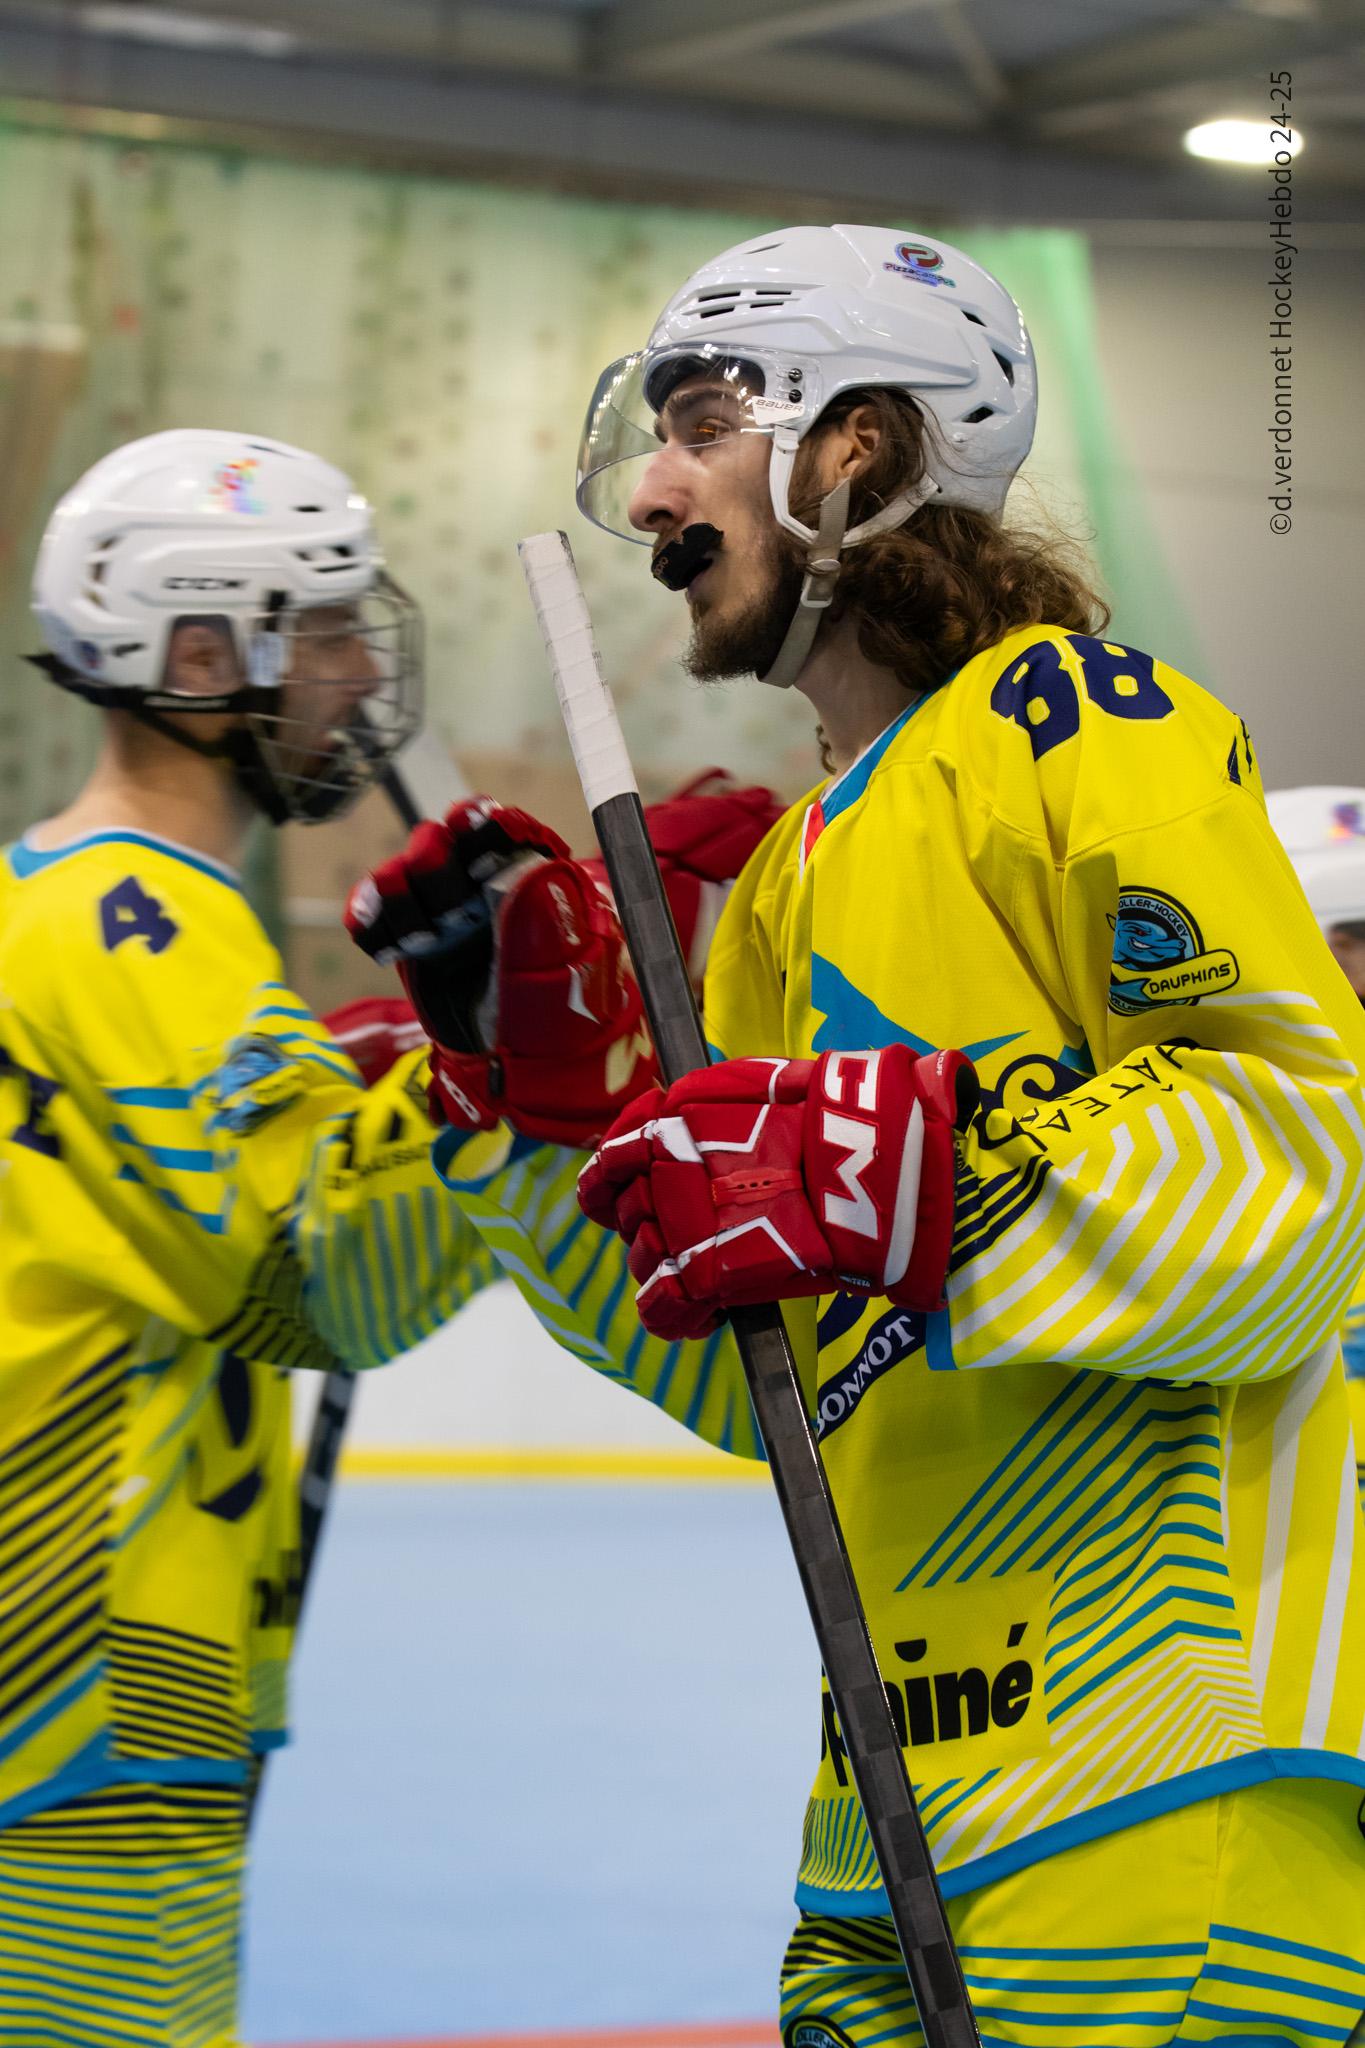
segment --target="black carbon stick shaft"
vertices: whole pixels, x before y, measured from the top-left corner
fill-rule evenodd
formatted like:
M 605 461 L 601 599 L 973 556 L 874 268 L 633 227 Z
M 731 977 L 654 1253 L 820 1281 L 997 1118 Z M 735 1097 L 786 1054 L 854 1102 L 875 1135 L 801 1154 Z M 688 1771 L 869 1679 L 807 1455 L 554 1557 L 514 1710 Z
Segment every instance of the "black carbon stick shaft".
M 730 1316 L 854 1777 L 929 2048 L 979 2048 L 979 2036 L 838 1518 L 806 1409 L 780 1310 L 775 1306 L 731 1310 Z M 669 1083 L 709 1062 L 708 1050 L 638 794 L 610 797 L 593 812 L 594 826 L 620 914 L 663 1072 Z
M 779 1310 L 775 1305 L 734 1311 L 730 1318 L 843 1738 L 928 2048 L 980 2048 L 980 2039 L 851 1565 Z M 665 1078 L 670 1082 L 709 1063 L 708 1050 L 626 751 L 604 676 L 566 536 L 547 533 L 521 542 L 519 552 L 543 632 L 579 774 L 617 904 Z

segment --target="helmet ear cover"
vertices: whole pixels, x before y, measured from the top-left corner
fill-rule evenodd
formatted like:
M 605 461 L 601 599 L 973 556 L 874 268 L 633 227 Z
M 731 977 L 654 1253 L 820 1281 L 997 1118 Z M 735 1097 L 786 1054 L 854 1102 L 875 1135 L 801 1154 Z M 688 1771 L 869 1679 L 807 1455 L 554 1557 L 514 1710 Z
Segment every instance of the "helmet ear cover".
M 224 713 L 259 708 L 250 701 L 261 694 L 248 685 L 238 685 L 231 691 L 208 694 L 190 694 L 159 690 L 138 691 L 123 684 L 100 683 L 64 662 L 57 654 L 46 652 L 26 655 L 23 659 L 65 690 L 102 709 L 125 710 L 138 715 L 161 712 L 177 712 L 193 714 Z M 190 738 L 177 730 L 160 727 L 171 737 L 184 740 L 193 750 L 208 754 L 223 751 L 216 744 Z

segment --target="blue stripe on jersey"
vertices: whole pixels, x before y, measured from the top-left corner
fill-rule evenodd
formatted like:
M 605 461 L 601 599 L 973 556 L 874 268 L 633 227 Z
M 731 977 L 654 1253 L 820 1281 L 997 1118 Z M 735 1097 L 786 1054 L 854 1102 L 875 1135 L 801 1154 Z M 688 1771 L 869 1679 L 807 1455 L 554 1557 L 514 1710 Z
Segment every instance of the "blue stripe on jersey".
M 1202 1958 L 1207 1951 L 1207 1942 L 1201 1941 L 1189 1943 L 1132 1944 L 1115 1947 L 1096 1947 L 1030 1948 L 963 1945 L 958 1948 L 959 1956 L 989 1961 L 1108 1962 L 1147 1959 L 1178 1959 L 1182 1957 Z
M 294 1058 L 317 1066 L 358 1088 L 363 1088 L 363 1082 L 351 1068 L 338 1064 L 338 1059 L 325 1057 L 322 1048 L 329 1047 L 339 1052 L 330 1039 L 319 1040 L 308 1034 L 293 1032 L 277 1032 L 270 1035 L 273 1043 L 294 1048 L 304 1048 L 293 1052 Z
M 27 836 L 7 850 L 9 861 L 16 878 L 23 879 L 89 848 L 104 844 L 126 844 L 156 851 L 232 888 L 241 894 L 241 880 L 234 870 L 203 855 L 152 834 L 123 830 L 110 830 L 87 835 L 66 845 L 43 851 L 30 844 Z
M 1365 1979 L 1365 1964 L 1319 1948 L 1255 1932 L 1215 1924 L 1210 1927 L 1210 1937 L 1248 1947 L 1301 1958 L 1308 1961 L 1327 1964 L 1344 1971 L 1354 1973 Z
M 227 1222 L 227 1205 L 218 1213 L 192 1210 L 173 1190 L 148 1182 L 129 1163 L 124 1163 L 115 1177 L 121 1181 L 131 1181 L 144 1186 L 170 1208 L 186 1216 L 209 1234 L 222 1235 Z
M 1202 1981 L 1224 1983 L 1303 1996 L 1307 1990 L 1302 1977 L 1290 1978 L 1276 1973 L 1249 1969 L 1233 1965 L 1209 1964 L 1202 1971 Z M 1356 2018 L 1361 2014 L 1361 1993 L 1336 1991 L 1317 1983 L 1312 1988 L 1312 1996 L 1323 2003 L 1343 2006 Z
M 902 1043 L 923 1056 L 935 1053 L 940 1048 L 882 1012 L 835 964 L 816 952 L 811 957 L 811 1006 L 825 1015 L 812 1040 L 813 1051 L 884 1047 Z M 980 1060 L 1016 1041 L 1023 1033 L 1013 1032 L 961 1047 L 966 1058 Z
M 110 1126 L 110 1135 L 115 1139 L 136 1148 L 158 1165 L 188 1172 L 213 1172 L 220 1163 L 213 1150 L 156 1145 L 140 1139 L 124 1123 L 116 1122 Z
M 1274 1780 L 1292 1778 L 1347 1783 L 1365 1790 L 1365 1759 L 1338 1752 L 1307 1749 L 1262 1749 L 1197 1769 L 1034 1830 L 1010 1844 L 937 1875 L 943 1898 L 950 1899 L 1045 1861 L 1052 1856 L 1221 1794 Z M 854 1891 L 830 1890 L 797 1882 L 795 1901 L 804 1912 L 847 1918 L 886 1918 L 890 1910 L 881 1884 Z M 1327 1953 L 1215 1926 L 1209 1932 L 1222 1938 L 1262 1945 L 1347 1967 L 1361 1968 Z
M 10 1730 L 0 1743 L 0 1761 L 19 1749 L 37 1732 L 56 1718 L 104 1678 L 103 1666 L 96 1664 L 71 1681 L 59 1692 Z
M 1242 2039 L 1261 2048 L 1262 2043 L 1274 2045 L 1292 2038 L 1279 2031 L 1284 2024 L 1292 2025 L 1294 2038 L 1304 2036 L 1341 2045 L 1344 2037 L 1340 2026 L 1315 2022 L 1297 2016 L 1285 2023 L 1279 2013 L 1252 2009 L 1242 2006 L 1214 2005 L 1202 2000 L 1192 1999 L 1187 2004 L 1187 2016 L 1220 2022 L 1235 2021 L 1243 2023 L 1251 2022 L 1277 2027 L 1273 2036 L 1267 2032 L 1231 2037 L 1221 2032 L 1213 2038 L 1224 2048 L 1230 2039 Z M 1305 1987 L 1296 1987 L 1300 1996 L 1310 1995 Z M 1321 1993 L 1314 1991 L 1310 1994 L 1316 1997 Z
M 946 1308 L 940 1311 L 930 1312 L 926 1317 L 925 1358 L 929 1369 L 935 1371 L 956 1371 L 956 1361 L 953 1353 L 951 1331 L 951 1312 Z
M 1365 1325 L 1348 1318 L 1347 1328 L 1343 1341 L 1343 1356 L 1346 1373 L 1349 1378 L 1365 1378 Z
M 193 1099 L 195 1090 L 159 1087 L 130 1087 L 105 1090 L 111 1102 L 127 1107 L 146 1107 L 180 1109 L 187 1107 Z

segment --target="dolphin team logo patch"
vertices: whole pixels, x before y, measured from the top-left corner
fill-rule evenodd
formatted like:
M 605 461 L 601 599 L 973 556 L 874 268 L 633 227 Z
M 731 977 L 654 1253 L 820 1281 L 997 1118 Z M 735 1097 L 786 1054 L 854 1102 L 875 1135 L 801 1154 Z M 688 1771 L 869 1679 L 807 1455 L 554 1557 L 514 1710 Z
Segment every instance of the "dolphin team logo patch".
M 797 2019 L 789 2024 L 784 2035 L 784 2048 L 852 2048 L 848 2038 L 844 2033 L 821 2022 Z
M 1206 949 L 1195 919 L 1175 899 L 1157 890 L 1126 890 L 1120 893 L 1118 911 L 1107 919 L 1114 936 L 1108 1008 L 1120 1015 L 1133 1015 L 1158 1007 L 1189 1005 L 1232 988 L 1240 978 L 1236 957 L 1227 949 Z

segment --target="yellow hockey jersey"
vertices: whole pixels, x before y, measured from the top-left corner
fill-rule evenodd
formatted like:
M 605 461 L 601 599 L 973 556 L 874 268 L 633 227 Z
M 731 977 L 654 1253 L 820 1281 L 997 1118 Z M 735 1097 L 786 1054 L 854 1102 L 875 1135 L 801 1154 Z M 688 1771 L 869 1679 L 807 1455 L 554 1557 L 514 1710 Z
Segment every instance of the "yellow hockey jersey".
M 251 1751 L 283 1740 L 285 1666 L 297 1587 L 297 1528 L 289 1442 L 287 1368 L 382 1363 L 446 1317 L 493 1271 L 490 1258 L 430 1177 L 423 1054 L 410 1054 L 372 1091 L 282 979 L 281 964 L 227 868 L 150 836 L 111 830 L 48 853 L 19 842 L 0 858 L 0 1827 L 53 1802 L 129 1781 L 241 1784 Z
M 779 822 L 735 886 L 711 950 L 704 1008 L 718 1055 L 798 1055 L 900 1042 L 969 1052 L 984 1090 L 961 1154 L 948 1308 L 930 1317 L 847 1294 L 787 1304 L 816 1428 L 936 1862 L 950 1896 L 1145 1817 L 1279 1773 L 1365 1782 L 1365 1553 L 1338 1330 L 1365 1251 L 1364 1015 L 1334 967 L 1268 821 L 1249 739 L 1239 720 L 1181 675 L 1119 644 L 1045 627 L 1018 631 L 907 708 L 851 768 Z M 752 1419 L 729 1337 L 669 1347 L 639 1331 L 621 1249 L 564 1207 L 576 1163 L 444 1136 L 436 1163 L 547 1326 L 581 1356 L 728 1449 L 756 1452 Z M 807 1819 L 797 1899 L 812 1912 L 886 1911 L 828 1694 L 821 1759 Z

